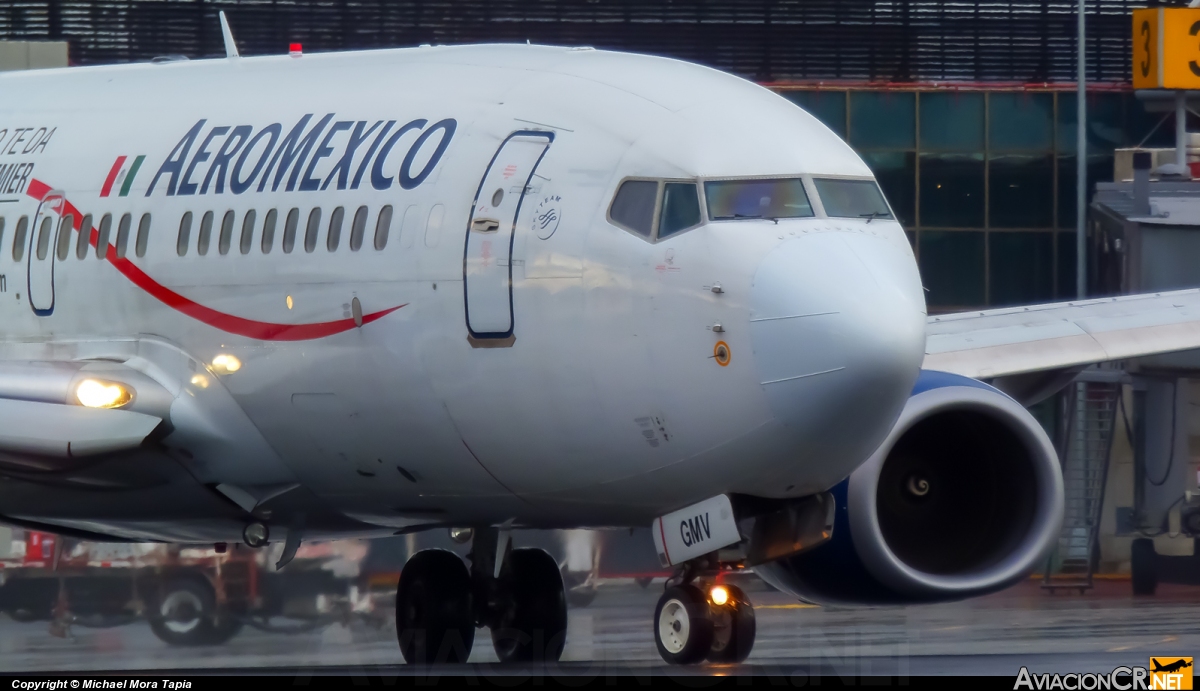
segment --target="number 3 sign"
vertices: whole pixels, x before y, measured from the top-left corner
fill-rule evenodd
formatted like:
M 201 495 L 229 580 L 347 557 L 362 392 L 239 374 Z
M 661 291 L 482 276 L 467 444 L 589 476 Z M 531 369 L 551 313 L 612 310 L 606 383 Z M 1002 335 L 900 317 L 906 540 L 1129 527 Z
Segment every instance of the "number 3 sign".
M 1135 89 L 1200 89 L 1200 8 L 1159 8 L 1133 10 L 1133 84 Z

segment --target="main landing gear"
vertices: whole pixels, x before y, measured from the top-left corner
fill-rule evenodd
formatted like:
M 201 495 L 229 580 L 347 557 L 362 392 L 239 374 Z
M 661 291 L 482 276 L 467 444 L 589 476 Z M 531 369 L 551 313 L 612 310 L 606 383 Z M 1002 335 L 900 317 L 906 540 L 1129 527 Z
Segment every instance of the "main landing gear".
M 699 578 L 695 566 L 690 563 L 685 565 L 680 574 L 668 581 L 666 589 L 660 598 L 654 616 L 654 631 L 657 648 L 663 659 L 669 663 L 683 665 L 707 661 L 715 663 L 741 663 L 748 657 L 754 645 L 756 630 L 754 610 L 748 598 L 740 588 Z
M 567 602 L 559 566 L 549 554 L 539 549 L 510 549 L 507 531 L 480 529 L 474 532 L 468 567 L 458 555 L 444 550 L 430 549 L 416 553 L 403 568 L 397 590 L 396 619 L 399 644 L 405 660 L 411 664 L 462 663 L 470 656 L 477 626 L 491 628 L 493 648 L 501 662 L 556 662 L 564 650 L 567 619 Z

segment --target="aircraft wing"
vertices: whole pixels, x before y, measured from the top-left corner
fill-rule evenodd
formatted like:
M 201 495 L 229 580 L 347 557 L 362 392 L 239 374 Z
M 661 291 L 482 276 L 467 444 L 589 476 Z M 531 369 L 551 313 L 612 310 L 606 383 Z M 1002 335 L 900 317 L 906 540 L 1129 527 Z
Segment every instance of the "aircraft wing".
M 1186 290 L 930 316 L 927 323 L 927 343 L 923 368 L 950 372 L 980 379 L 986 379 L 1084 366 L 1095 363 L 1200 348 L 1200 290 Z

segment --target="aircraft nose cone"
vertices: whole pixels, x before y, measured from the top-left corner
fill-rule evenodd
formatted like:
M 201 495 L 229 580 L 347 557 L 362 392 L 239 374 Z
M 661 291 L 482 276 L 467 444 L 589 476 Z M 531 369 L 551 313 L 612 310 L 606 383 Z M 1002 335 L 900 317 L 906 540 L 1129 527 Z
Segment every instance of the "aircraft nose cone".
M 836 483 L 869 455 L 883 439 L 907 399 L 923 361 L 925 344 L 925 305 L 919 275 L 908 248 L 868 233 L 827 232 L 809 234 L 784 242 L 764 259 L 756 273 L 751 295 L 751 334 L 757 374 L 773 414 L 789 431 L 799 457 L 817 459 Z

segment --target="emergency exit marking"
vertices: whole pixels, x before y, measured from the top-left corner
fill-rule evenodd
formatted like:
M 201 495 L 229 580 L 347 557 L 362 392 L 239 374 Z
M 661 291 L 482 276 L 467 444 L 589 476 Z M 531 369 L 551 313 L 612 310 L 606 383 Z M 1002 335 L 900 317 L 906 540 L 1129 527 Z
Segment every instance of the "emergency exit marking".
M 1200 8 L 1159 8 L 1133 10 L 1133 81 L 1135 89 L 1200 89 Z

